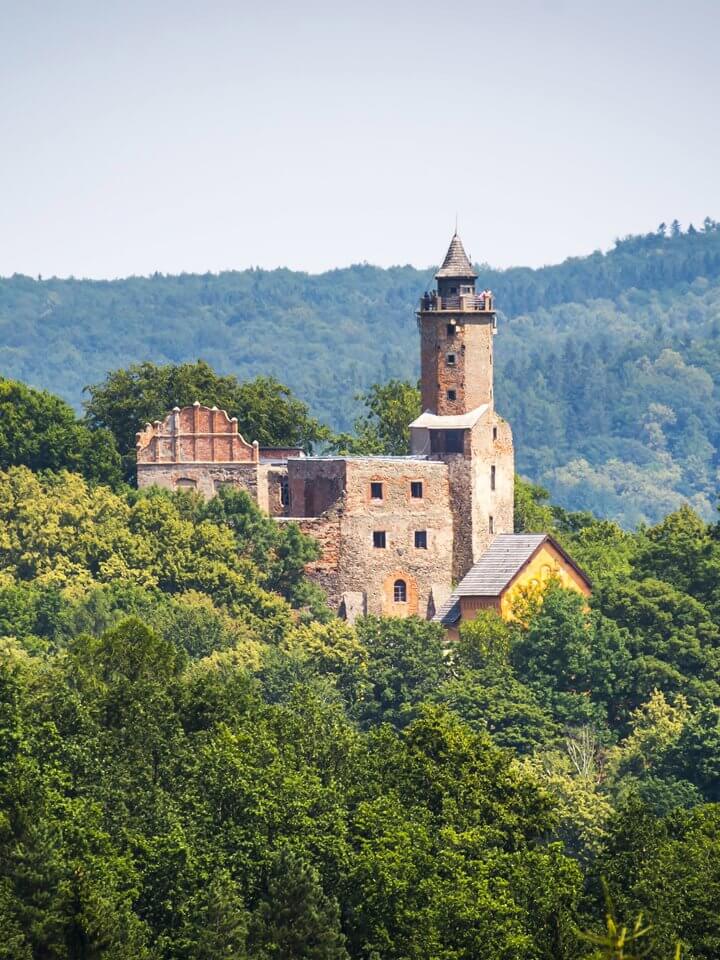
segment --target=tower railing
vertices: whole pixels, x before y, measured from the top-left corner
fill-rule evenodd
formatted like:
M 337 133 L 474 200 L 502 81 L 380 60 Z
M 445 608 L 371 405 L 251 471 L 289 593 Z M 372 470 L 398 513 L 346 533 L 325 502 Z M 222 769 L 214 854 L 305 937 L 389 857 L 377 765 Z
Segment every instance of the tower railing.
M 441 296 L 436 292 L 429 293 L 420 298 L 420 310 L 425 312 L 436 311 L 466 311 L 493 312 L 493 295 L 489 290 L 480 294 L 464 294 L 452 296 Z

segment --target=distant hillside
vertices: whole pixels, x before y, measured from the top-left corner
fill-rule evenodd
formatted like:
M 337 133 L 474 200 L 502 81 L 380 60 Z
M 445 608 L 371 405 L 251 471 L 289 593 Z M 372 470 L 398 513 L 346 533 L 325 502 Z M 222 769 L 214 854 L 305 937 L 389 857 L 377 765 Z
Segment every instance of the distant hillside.
M 613 250 L 539 269 L 520 268 L 498 271 L 482 265 L 479 284 L 493 288 L 501 311 L 496 390 L 499 409 L 511 420 L 516 436 L 519 470 L 550 488 L 555 499 L 566 507 L 591 509 L 629 524 L 658 519 L 687 497 L 708 518 L 715 508 L 720 440 L 718 383 L 720 371 L 720 228 L 709 219 L 701 230 L 681 233 L 677 227 L 619 241 Z M 247 377 L 273 373 L 311 404 L 315 414 L 337 428 L 348 429 L 358 409 L 354 394 L 373 382 L 417 376 L 419 359 L 414 310 L 418 295 L 431 285 L 433 271 L 360 265 L 315 276 L 285 270 L 132 278 L 116 281 L 38 280 L 18 275 L 0 282 L 0 373 L 54 391 L 80 407 L 84 385 L 102 379 L 108 370 L 136 361 L 177 362 L 203 357 L 220 372 Z

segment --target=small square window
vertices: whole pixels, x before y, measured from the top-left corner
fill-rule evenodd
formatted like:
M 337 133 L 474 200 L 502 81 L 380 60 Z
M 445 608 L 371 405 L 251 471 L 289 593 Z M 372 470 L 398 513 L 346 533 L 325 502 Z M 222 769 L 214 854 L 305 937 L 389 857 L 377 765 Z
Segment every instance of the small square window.
M 386 531 L 373 531 L 373 547 L 379 549 L 384 549 L 386 546 Z
M 457 395 L 456 390 L 452 389 L 448 389 L 450 390 L 447 390 L 447 400 L 450 401 L 454 401 L 457 399 Z
M 414 534 L 414 544 L 416 549 L 427 549 L 427 531 L 423 530 L 417 530 Z
M 383 486 L 382 482 L 371 482 L 370 487 L 371 499 L 376 500 L 383 500 Z
M 411 497 L 415 499 L 423 499 L 423 483 L 420 481 L 411 481 Z
M 448 353 L 446 358 L 447 366 L 456 366 L 456 354 L 452 353 Z

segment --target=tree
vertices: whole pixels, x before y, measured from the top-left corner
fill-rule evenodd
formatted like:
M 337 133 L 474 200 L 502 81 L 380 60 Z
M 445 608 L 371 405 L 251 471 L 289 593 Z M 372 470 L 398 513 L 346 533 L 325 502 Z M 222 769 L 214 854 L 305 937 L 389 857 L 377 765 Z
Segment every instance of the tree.
M 550 585 L 544 596 L 542 604 L 512 646 L 511 659 L 519 679 L 535 691 L 543 704 L 549 706 L 555 719 L 568 727 L 596 726 L 600 732 L 625 715 L 630 658 L 625 634 L 610 620 L 586 609 L 584 598 L 574 592 Z
M 366 413 L 355 421 L 355 437 L 343 433 L 333 440 L 332 447 L 339 453 L 357 455 L 406 455 L 410 448 L 409 424 L 421 414 L 420 388 L 407 381 L 393 379 L 384 384 L 373 384 L 368 392 L 359 396 L 366 409 Z
M 91 430 L 77 419 L 71 407 L 59 398 L 44 391 L 33 390 L 18 382 L 0 378 L 0 469 L 23 465 L 33 470 L 67 470 L 79 473 L 88 479 L 117 486 L 121 478 L 120 459 L 112 434 L 106 429 Z
M 444 651 L 442 629 L 439 625 L 414 617 L 406 619 L 394 618 L 364 617 L 356 623 L 357 636 L 367 651 L 366 691 L 363 700 L 354 706 L 353 713 L 364 727 L 385 722 L 401 728 L 413 720 L 422 701 L 431 695 L 448 675 L 448 664 Z
M 250 934 L 251 955 L 261 960 L 296 960 L 300 957 L 310 960 L 350 960 L 340 926 L 338 902 L 324 893 L 317 870 L 289 847 L 284 845 L 275 855 L 269 864 L 258 904 L 253 913 Z
M 218 376 L 204 360 L 193 363 L 162 366 L 147 362 L 111 372 L 103 382 L 87 387 L 91 398 L 85 402 L 87 423 L 94 428 L 107 428 L 114 436 L 121 454 L 127 479 L 134 480 L 136 433 L 148 422 L 163 419 L 174 406 L 190 405 L 196 400 L 209 406 L 216 405 L 238 419 L 239 432 L 249 441 L 256 441 L 265 446 L 297 446 L 307 449 L 329 437 L 328 431 L 309 415 L 307 406 L 293 396 L 290 390 L 272 377 L 261 377 L 241 383 L 233 376 Z
M 622 808 L 612 821 L 610 836 L 604 852 L 596 867 L 596 875 L 606 877 L 610 894 L 619 916 L 635 916 L 642 911 L 651 927 L 647 937 L 652 956 L 671 957 L 678 941 L 688 945 L 692 957 L 701 960 L 714 960 L 720 953 L 720 922 L 716 905 L 720 900 L 720 807 L 716 804 L 708 804 L 689 810 L 678 810 L 663 818 L 656 817 L 636 802 Z

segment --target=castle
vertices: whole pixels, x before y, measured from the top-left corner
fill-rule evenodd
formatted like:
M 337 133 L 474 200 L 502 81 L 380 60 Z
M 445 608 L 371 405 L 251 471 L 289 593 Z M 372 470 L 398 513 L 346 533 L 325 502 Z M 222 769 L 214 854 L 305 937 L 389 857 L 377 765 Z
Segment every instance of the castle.
M 539 575 L 558 574 L 570 586 L 589 594 L 589 581 L 550 537 L 522 538 L 513 535 L 514 455 L 511 426 L 495 412 L 493 388 L 493 341 L 498 329 L 492 293 L 475 291 L 477 276 L 456 233 L 436 277 L 437 288 L 421 297 L 417 314 L 421 345 L 421 381 L 422 413 L 410 426 L 411 453 L 401 457 L 305 456 L 301 450 L 266 448 L 246 441 L 238 432 L 237 420 L 221 410 L 196 404 L 171 411 L 164 420 L 149 424 L 137 436 L 137 486 L 156 485 L 172 489 L 194 489 L 208 498 L 227 483 L 245 489 L 264 511 L 281 523 L 291 520 L 320 543 L 320 554 L 307 573 L 326 590 L 331 607 L 351 621 L 362 613 L 439 619 L 453 633 L 461 618 L 486 605 L 504 612 L 509 587 L 537 566 Z M 468 583 L 477 582 L 486 593 L 461 593 Z M 479 567 L 493 569 L 491 580 L 481 577 Z

